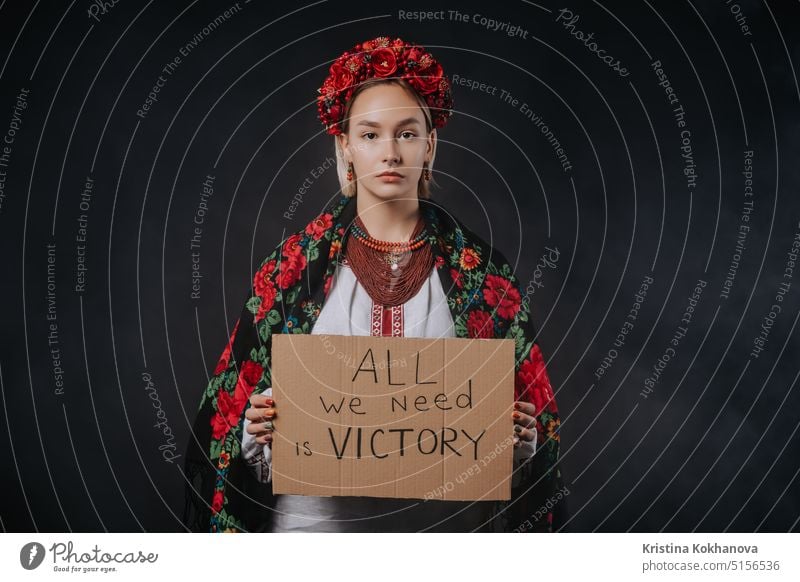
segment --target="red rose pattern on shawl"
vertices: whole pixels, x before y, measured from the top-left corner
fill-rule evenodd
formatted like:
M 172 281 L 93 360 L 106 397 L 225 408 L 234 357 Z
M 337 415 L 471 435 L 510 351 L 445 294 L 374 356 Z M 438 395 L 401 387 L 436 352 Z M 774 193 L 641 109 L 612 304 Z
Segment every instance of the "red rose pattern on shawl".
M 324 214 L 314 220 L 306 226 L 305 230 L 306 234 L 311 235 L 314 240 L 318 240 L 324 236 L 325 232 L 331 228 L 332 224 L 332 217 L 328 214 Z
M 236 335 L 239 325 L 239 321 L 237 321 L 233 329 L 228 343 L 216 366 L 214 371 L 214 375 L 217 375 L 224 371 L 228 366 L 230 358 L 231 351 Z
M 463 289 L 462 272 L 455 269 L 451 268 L 450 273 L 452 279 L 457 288 Z
M 486 286 L 483 291 L 484 298 L 487 304 L 492 307 L 496 307 L 500 316 L 506 319 L 512 319 L 516 314 L 520 307 L 521 296 L 518 290 L 512 286 L 510 281 L 502 277 L 494 275 L 487 275 L 486 280 Z
M 232 397 L 225 391 L 221 391 L 218 397 L 218 412 L 212 419 L 212 433 L 215 438 L 220 439 L 224 437 L 232 426 L 238 425 L 240 417 L 243 412 L 251 394 L 263 374 L 263 367 L 259 364 L 247 359 L 242 365 L 238 380 Z
M 256 320 L 261 320 L 274 304 L 275 299 L 277 295 L 277 289 L 270 277 L 275 270 L 276 260 L 266 262 L 257 273 L 254 279 L 254 287 L 255 295 L 261 299 L 258 312 L 256 315 Z
M 306 266 L 306 258 L 300 254 L 298 257 L 285 258 L 281 263 L 280 270 L 277 280 L 279 287 L 284 290 L 291 287 L 300 280 L 302 271 Z
M 224 496 L 223 491 L 219 490 L 215 492 L 212 501 L 212 512 L 217 513 L 222 509 L 224 502 Z
M 212 437 L 219 440 L 225 437 L 230 429 L 230 427 L 236 423 L 238 419 L 232 397 L 225 391 L 221 391 L 217 399 L 217 412 L 212 419 Z
M 549 467 L 554 467 L 558 457 L 559 419 L 554 397 L 540 349 L 533 339 L 528 302 L 522 303 L 518 283 L 509 265 L 503 260 L 489 260 L 475 239 L 465 239 L 463 231 L 457 228 L 452 236 L 431 236 L 430 243 L 439 247 L 445 257 L 437 256 L 436 269 L 447 268 L 455 285 L 446 291 L 448 304 L 454 317 L 456 337 L 475 338 L 506 338 L 515 340 L 515 399 L 533 402 L 537 409 L 538 455 L 546 455 Z M 343 196 L 333 213 L 321 214 L 299 232 L 292 235 L 263 261 L 254 279 L 253 294 L 246 306 L 262 340 L 274 333 L 310 333 L 310 321 L 318 316 L 322 306 L 307 298 L 298 304 L 302 309 L 299 321 L 283 321 L 282 309 L 276 307 L 277 302 L 289 297 L 296 299 L 300 287 L 298 283 L 309 263 L 320 258 L 318 244 L 325 242 L 331 246 L 325 253 L 330 262 L 324 281 L 324 297 L 328 294 L 332 280 L 333 255 L 340 249 L 344 229 L 334 221 L 347 201 Z M 229 501 L 225 494 L 226 478 L 232 461 L 239 457 L 243 415 L 252 392 L 265 390 L 271 384 L 266 347 L 255 346 L 239 366 L 231 360 L 231 348 L 239 321 L 218 365 L 206 391 L 206 397 L 213 397 L 212 438 L 208 455 L 217 465 L 217 478 L 211 505 L 210 531 L 245 531 L 243 516 L 233 515 L 227 508 Z M 547 521 L 551 522 L 553 514 L 548 514 Z
M 467 328 L 469 333 L 468 337 L 473 338 L 484 338 L 489 339 L 494 337 L 493 321 L 490 314 L 481 310 L 475 310 L 470 313 L 467 322 Z
M 276 281 L 281 290 L 288 289 L 297 283 L 301 278 L 302 272 L 307 266 L 307 260 L 304 254 L 304 249 L 300 242 L 309 236 L 307 232 L 293 234 L 287 239 L 282 252 L 283 258 L 280 262 L 279 272 L 281 273 L 276 277 Z M 324 218 L 319 218 L 314 220 L 317 220 L 325 222 Z M 310 229 L 307 226 L 306 231 Z M 314 230 L 313 226 L 310 230 Z

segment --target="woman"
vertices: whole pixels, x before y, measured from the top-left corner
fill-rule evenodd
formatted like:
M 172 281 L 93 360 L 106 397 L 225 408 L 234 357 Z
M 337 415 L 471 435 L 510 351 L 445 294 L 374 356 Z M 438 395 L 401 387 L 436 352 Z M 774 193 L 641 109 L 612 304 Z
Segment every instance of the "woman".
M 355 46 L 334 62 L 317 98 L 320 119 L 334 138 L 342 193 L 324 212 L 280 244 L 260 265 L 249 297 L 204 394 L 187 455 L 187 527 L 202 531 L 502 531 L 525 529 L 544 531 L 552 529 L 552 514 L 545 510 L 560 484 L 558 414 L 527 304 L 521 297 L 518 283 L 505 257 L 430 200 L 429 185 L 436 150 L 437 128 L 443 128 L 452 112 L 451 88 L 439 64 L 424 48 L 385 36 Z M 509 403 L 509 431 L 514 443 L 514 471 L 511 502 L 465 502 L 378 498 L 271 495 L 271 448 L 279 406 L 271 397 L 270 348 L 274 333 L 432 337 L 512 338 L 516 346 L 515 403 Z

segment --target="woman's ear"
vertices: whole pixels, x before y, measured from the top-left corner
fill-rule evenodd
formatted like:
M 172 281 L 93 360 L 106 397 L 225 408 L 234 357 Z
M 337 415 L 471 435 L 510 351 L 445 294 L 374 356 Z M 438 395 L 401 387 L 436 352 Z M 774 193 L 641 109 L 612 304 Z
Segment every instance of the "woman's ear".
M 344 159 L 345 163 L 349 163 L 349 154 L 348 147 L 349 143 L 347 134 L 343 133 L 337 135 L 336 138 L 339 142 L 342 151 L 342 155 Z
M 437 140 L 437 133 L 435 127 L 430 133 L 427 140 L 426 157 L 426 161 L 430 162 L 434 155 L 436 150 Z

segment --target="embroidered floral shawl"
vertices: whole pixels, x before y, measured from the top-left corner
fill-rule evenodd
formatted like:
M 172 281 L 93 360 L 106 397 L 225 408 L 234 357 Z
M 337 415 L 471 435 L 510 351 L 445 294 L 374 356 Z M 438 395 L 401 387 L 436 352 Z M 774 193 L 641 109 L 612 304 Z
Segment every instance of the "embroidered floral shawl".
M 186 456 L 186 493 L 185 526 L 196 531 L 267 531 L 274 499 L 270 484 L 259 483 L 244 462 L 240 450 L 246 409 L 251 395 L 271 387 L 271 338 L 276 333 L 309 333 L 319 315 L 333 277 L 337 257 L 346 241 L 345 232 L 356 216 L 356 199 L 340 195 L 319 216 L 281 243 L 261 262 L 239 320 L 204 392 Z M 494 530 L 514 530 L 535 514 L 543 516 L 536 530 L 551 531 L 552 513 L 545 510 L 560 484 L 559 453 L 559 416 L 530 315 L 529 302 L 521 296 L 519 284 L 505 257 L 430 200 L 420 199 L 420 210 L 427 227 L 437 269 L 453 320 L 457 338 L 507 338 L 515 340 L 515 399 L 532 402 L 536 406 L 538 439 L 537 452 L 525 465 L 522 484 L 512 489 L 512 501 L 496 503 Z

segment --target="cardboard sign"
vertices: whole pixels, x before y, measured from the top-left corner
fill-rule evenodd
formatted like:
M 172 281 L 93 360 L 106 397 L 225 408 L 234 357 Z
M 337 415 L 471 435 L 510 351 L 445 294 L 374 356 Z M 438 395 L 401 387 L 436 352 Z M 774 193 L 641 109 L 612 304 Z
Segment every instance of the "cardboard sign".
M 510 500 L 513 454 L 514 340 L 446 338 L 439 339 L 295 334 L 276 334 L 272 341 L 272 388 L 277 412 L 272 448 L 273 493 L 324 496 L 359 496 L 451 500 Z

